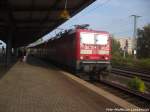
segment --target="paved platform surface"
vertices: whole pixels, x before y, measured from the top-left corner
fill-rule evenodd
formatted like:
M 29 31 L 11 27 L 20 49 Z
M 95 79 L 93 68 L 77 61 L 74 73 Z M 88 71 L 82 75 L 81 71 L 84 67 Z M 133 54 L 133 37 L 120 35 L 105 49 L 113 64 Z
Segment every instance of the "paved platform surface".
M 17 62 L 0 80 L 0 112 L 105 112 L 107 107 L 108 108 L 113 108 L 118 107 L 118 106 L 110 101 L 86 88 L 59 72 L 59 69 L 56 68 L 52 66 L 47 66 L 46 64 L 39 60 L 33 60 L 33 58 L 31 62 L 31 60 L 27 63 Z

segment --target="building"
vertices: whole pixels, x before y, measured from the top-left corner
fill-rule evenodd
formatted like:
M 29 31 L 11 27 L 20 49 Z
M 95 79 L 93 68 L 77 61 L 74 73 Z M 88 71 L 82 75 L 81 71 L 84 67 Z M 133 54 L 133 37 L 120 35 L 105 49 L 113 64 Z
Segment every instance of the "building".
M 125 50 L 129 53 L 127 54 L 132 54 L 132 39 L 128 37 L 123 37 L 125 38 L 122 37 L 120 38 L 115 38 L 120 44 L 120 46 L 122 50 Z

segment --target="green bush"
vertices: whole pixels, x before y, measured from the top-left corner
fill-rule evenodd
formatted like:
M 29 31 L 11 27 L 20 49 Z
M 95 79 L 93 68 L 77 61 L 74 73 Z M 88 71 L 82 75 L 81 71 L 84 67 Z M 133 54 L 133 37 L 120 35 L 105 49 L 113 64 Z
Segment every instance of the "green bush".
M 123 58 L 123 56 L 119 53 L 117 52 L 113 54 L 112 57 L 112 62 L 111 60 L 112 64 L 112 65 L 116 65 L 125 66 L 133 66 L 134 62 L 133 64 L 133 58 L 128 56 L 129 57 Z
M 128 84 L 128 86 L 129 88 L 143 93 L 144 92 L 146 91 L 146 87 L 145 84 L 140 78 L 136 77 L 132 79 L 131 79 Z
M 135 59 L 131 56 L 126 56 L 128 57 L 124 58 L 123 57 L 119 52 L 115 52 L 112 56 L 112 61 L 111 59 L 112 65 L 125 66 L 127 66 L 133 68 L 145 69 L 150 70 L 150 58 L 146 59 Z
M 120 62 L 122 59 L 122 57 L 120 53 L 118 52 L 114 52 L 112 56 L 112 61 L 111 59 L 112 63 L 112 64 L 116 65 L 120 65 L 121 63 Z

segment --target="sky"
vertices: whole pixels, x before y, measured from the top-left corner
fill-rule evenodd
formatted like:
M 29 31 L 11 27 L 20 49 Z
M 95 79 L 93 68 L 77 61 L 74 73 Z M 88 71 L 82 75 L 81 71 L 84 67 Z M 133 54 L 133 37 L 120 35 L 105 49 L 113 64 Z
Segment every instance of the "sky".
M 1 49 L 3 45 L 5 49 L 6 45 L 4 42 L 0 40 L 0 47 Z
M 137 27 L 140 28 L 150 23 L 150 14 L 148 13 L 150 10 L 150 0 L 96 0 L 95 2 L 86 8 L 63 24 L 58 27 L 59 28 L 64 29 L 68 29 L 73 28 L 73 25 L 80 24 L 88 24 L 90 25 L 90 29 L 101 31 L 107 31 L 114 35 L 116 37 L 132 37 L 133 35 L 133 22 L 134 24 L 133 17 L 131 17 L 132 14 L 136 15 L 141 16 L 141 17 L 137 19 Z M 54 30 L 43 37 L 44 40 L 46 40 L 50 38 L 54 35 L 60 31 L 60 30 L 56 29 L 58 30 Z

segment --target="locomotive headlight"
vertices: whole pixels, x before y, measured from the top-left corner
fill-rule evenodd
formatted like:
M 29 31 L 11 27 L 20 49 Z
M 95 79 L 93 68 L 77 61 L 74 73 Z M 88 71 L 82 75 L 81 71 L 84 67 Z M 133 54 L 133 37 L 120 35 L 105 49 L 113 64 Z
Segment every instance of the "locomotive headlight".
M 80 56 L 80 59 L 83 59 L 83 56 Z
M 105 60 L 108 60 L 108 57 L 105 57 Z

